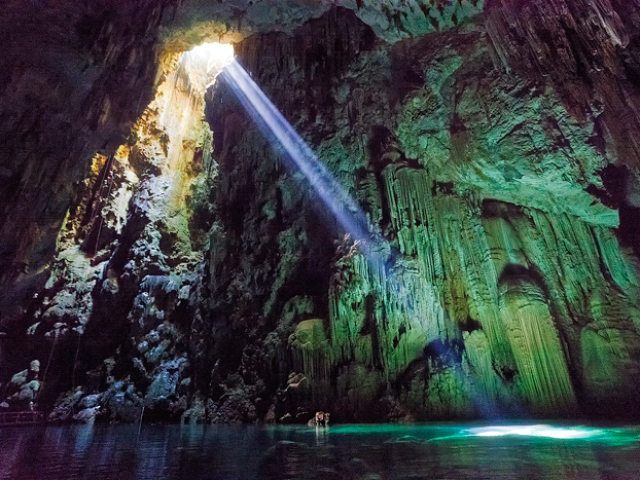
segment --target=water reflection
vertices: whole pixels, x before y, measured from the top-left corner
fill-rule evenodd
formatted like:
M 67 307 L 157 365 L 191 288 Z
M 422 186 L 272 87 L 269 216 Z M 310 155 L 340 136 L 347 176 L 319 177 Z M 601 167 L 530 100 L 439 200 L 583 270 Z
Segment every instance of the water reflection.
M 625 479 L 638 478 L 640 451 L 640 427 L 591 429 L 579 427 L 543 426 L 493 426 L 489 427 L 444 425 L 414 426 L 333 426 L 329 428 L 291 427 L 263 427 L 143 426 L 139 436 L 137 426 L 97 426 L 0 429 L 0 479 L 97 479 L 166 479 L 265 479 L 338 479 L 503 478 L 554 478 Z

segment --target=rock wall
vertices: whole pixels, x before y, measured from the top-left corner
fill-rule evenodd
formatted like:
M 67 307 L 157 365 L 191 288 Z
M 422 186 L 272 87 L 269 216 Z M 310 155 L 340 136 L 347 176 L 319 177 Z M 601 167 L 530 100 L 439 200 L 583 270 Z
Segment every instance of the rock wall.
M 4 52 L 0 59 L 0 141 L 2 145 L 0 171 L 0 313 L 3 331 L 10 330 L 24 316 L 30 296 L 46 282 L 48 264 L 55 251 L 56 238 L 72 202 L 75 184 L 88 176 L 91 160 L 96 152 L 109 153 L 114 151 L 128 133 L 133 123 L 153 97 L 152 91 L 157 75 L 157 31 L 166 2 L 139 0 L 123 4 L 105 1 L 91 2 L 4 2 L 0 19 L 0 34 Z
M 373 232 L 382 232 L 392 249 L 383 266 L 374 265 L 318 205 L 320 200 L 298 172 L 288 170 L 276 147 L 269 146 L 222 85 L 215 93 L 209 116 L 214 131 L 220 132 L 215 151 L 222 151 L 217 201 L 221 211 L 216 254 L 210 258 L 215 332 L 222 328 L 244 333 L 246 345 L 238 367 L 245 383 L 278 386 L 271 410 L 277 416 L 322 409 L 351 420 L 520 415 L 622 415 L 637 411 L 637 388 L 632 380 L 639 358 L 638 261 L 622 204 L 611 201 L 614 191 L 608 177 L 623 168 L 627 191 L 634 191 L 636 160 L 622 159 L 611 121 L 620 104 L 593 89 L 588 75 L 564 72 L 572 67 L 549 47 L 547 75 L 521 61 L 519 31 L 506 23 L 520 21 L 523 36 L 532 30 L 525 22 L 543 19 L 547 29 L 567 24 L 568 10 L 523 15 L 544 8 L 545 2 L 509 3 L 507 8 L 488 4 L 486 16 L 461 28 L 389 46 L 381 42 L 349 12 L 337 10 L 305 25 L 292 37 L 276 34 L 251 37 L 235 48 L 247 70 L 367 212 Z M 631 42 L 609 46 L 615 37 L 599 34 L 609 23 L 592 21 L 595 30 L 575 31 L 575 42 L 590 43 L 594 55 L 608 56 L 620 80 L 608 79 L 609 88 L 635 95 L 635 85 L 621 74 L 623 60 L 639 54 Z M 572 6 L 574 25 L 602 11 L 586 3 Z M 575 98 L 579 87 L 588 106 L 578 112 Z M 572 75 L 577 85 L 568 89 L 564 76 Z M 223 345 L 214 354 L 223 360 Z M 248 126 L 238 134 L 235 125 Z
M 56 405 L 50 419 L 68 420 L 72 417 L 85 421 L 101 414 L 112 420 L 138 421 L 144 406 L 148 416 L 154 416 L 159 409 L 165 418 L 180 417 L 187 408 L 185 393 L 189 392 L 189 376 L 184 373 L 189 364 L 188 351 L 196 358 L 199 345 L 190 345 L 190 331 L 199 314 L 198 288 L 201 283 L 203 255 L 209 244 L 208 233 L 211 225 L 209 197 L 216 166 L 211 157 L 211 132 L 203 117 L 204 77 L 193 73 L 198 67 L 196 57 L 176 56 L 156 91 L 155 98 L 134 125 L 128 140 L 109 156 L 96 155 L 89 177 L 75 188 L 75 202 L 67 214 L 57 242 L 57 253 L 49 268 L 48 280 L 31 301 L 30 310 L 21 321 L 31 323 L 25 331 L 13 332 L 20 341 L 9 345 L 3 356 L 13 362 L 23 361 L 26 352 L 18 352 L 21 345 L 30 344 L 29 354 L 41 359 L 45 373 L 40 375 L 42 388 L 36 399 L 40 406 Z M 8 396 L 9 409 L 24 406 Z

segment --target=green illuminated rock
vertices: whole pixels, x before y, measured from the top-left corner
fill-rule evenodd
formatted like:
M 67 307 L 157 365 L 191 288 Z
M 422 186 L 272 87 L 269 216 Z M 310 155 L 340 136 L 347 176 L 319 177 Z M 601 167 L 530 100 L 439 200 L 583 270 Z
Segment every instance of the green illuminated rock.
M 337 227 L 334 254 L 315 246 L 319 236 L 312 225 L 314 194 L 299 174 L 291 175 L 271 156 L 246 149 L 256 138 L 249 130 L 230 148 L 235 162 L 219 179 L 233 190 L 247 163 L 261 166 L 253 181 L 260 203 L 270 203 L 273 194 L 292 199 L 297 210 L 309 213 L 305 222 L 292 222 L 289 203 L 283 201 L 277 231 L 262 237 L 269 242 L 281 242 L 295 234 L 296 242 L 287 242 L 287 255 L 270 270 L 287 269 L 290 281 L 275 283 L 285 303 L 287 290 L 303 291 L 315 298 L 312 314 L 323 320 L 294 319 L 287 342 L 284 331 L 274 348 L 293 355 L 285 370 L 304 374 L 314 395 L 298 401 L 308 409 L 336 409 L 347 418 L 426 418 L 523 414 L 576 415 L 582 406 L 589 413 L 606 397 L 606 386 L 625 384 L 627 391 L 638 391 L 627 372 L 638 367 L 638 259 L 615 228 L 629 228 L 603 192 L 607 185 L 601 170 L 617 159 L 600 144 L 598 108 L 579 118 L 561 90 L 541 84 L 522 71 L 506 72 L 497 63 L 482 21 L 457 31 L 399 43 L 391 48 L 380 43 L 363 44 L 364 30 L 351 30 L 348 38 L 332 25 L 322 37 L 323 18 L 302 28 L 294 39 L 273 35 L 244 41 L 237 50 L 248 70 L 259 73 L 255 79 L 367 212 L 373 229 L 383 234 L 392 246 L 383 268 L 374 267 Z M 332 267 L 327 291 L 294 273 L 320 254 Z M 209 117 L 215 130 L 225 112 L 244 113 L 222 87 L 222 104 Z M 327 41 L 344 45 L 343 57 L 319 57 L 309 54 L 327 48 Z M 255 220 L 246 208 L 242 236 L 249 235 Z M 634 394 L 620 396 L 614 388 L 609 398 L 628 406 Z M 262 187 L 275 175 L 279 179 L 280 191 Z M 227 303 L 238 316 L 251 315 L 245 307 Z M 287 52 L 288 63 L 277 63 L 278 52 Z M 256 258 L 240 246 L 245 259 Z M 336 21 L 353 22 L 346 13 Z M 269 286 L 269 273 L 259 285 Z M 226 236 L 235 236 L 222 222 Z
M 640 390 L 640 231 L 640 3 L 570 0 L 358 2 L 207 2 L 191 0 L 161 18 L 161 9 L 141 8 L 154 27 L 133 29 L 140 38 L 158 33 L 154 62 L 120 44 L 93 42 L 86 68 L 91 76 L 118 67 L 103 83 L 80 75 L 88 97 L 69 99 L 74 121 L 64 124 L 62 94 L 83 90 L 75 87 L 33 101 L 15 73 L 0 101 L 18 112 L 20 102 L 42 105 L 42 113 L 1 117 L 0 131 L 7 132 L 16 159 L 1 165 L 3 207 L 0 258 L 0 326 L 13 337 L 3 347 L 2 383 L 27 366 L 34 352 L 42 365 L 51 357 L 49 376 L 30 394 L 53 406 L 55 419 L 70 419 L 80 407 L 109 420 L 137 421 L 143 409 L 150 418 L 202 422 L 307 421 L 318 411 L 330 412 L 332 421 L 403 421 L 469 417 L 637 415 Z M 357 241 L 339 224 L 301 171 L 289 164 L 283 148 L 262 132 L 221 76 L 204 96 L 204 76 L 176 52 L 204 39 L 234 40 L 238 60 L 364 211 L 373 243 Z M 49 134 L 30 140 L 31 116 L 41 118 L 46 128 L 64 131 L 73 148 Z M 28 183 L 39 165 L 30 151 L 54 152 L 42 175 Z M 55 173 L 68 157 L 83 164 L 68 175 Z M 122 134 L 151 98 L 152 77 L 156 76 L 155 95 L 124 140 Z M 127 20 L 104 26 L 125 35 Z M 142 82 L 133 81 L 128 67 L 140 65 Z M 149 88 L 135 97 L 132 89 L 143 83 Z M 32 351 L 22 352 L 20 341 L 28 339 Z M 145 101 L 138 110 L 123 106 Z

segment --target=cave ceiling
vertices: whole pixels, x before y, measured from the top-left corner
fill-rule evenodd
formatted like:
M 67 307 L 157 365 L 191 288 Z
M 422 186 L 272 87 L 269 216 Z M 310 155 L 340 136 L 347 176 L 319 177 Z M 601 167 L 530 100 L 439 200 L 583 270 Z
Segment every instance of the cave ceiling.
M 207 41 L 236 42 L 253 34 L 274 31 L 290 33 L 307 20 L 319 17 L 332 7 L 338 6 L 353 10 L 364 23 L 369 25 L 378 36 L 388 42 L 395 42 L 404 38 L 414 37 L 454 27 L 481 13 L 484 5 L 484 0 L 396 0 L 392 1 L 374 0 L 188 0 L 174 14 L 166 19 L 162 27 L 163 36 L 170 51 L 184 51 L 191 45 Z

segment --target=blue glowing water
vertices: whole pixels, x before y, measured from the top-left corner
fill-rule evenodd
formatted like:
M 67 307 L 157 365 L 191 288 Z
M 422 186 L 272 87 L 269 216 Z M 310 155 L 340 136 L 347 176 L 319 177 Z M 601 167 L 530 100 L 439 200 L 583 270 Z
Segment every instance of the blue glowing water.
M 143 426 L 139 435 L 137 426 L 73 426 L 41 428 L 0 428 L 0 478 L 28 480 L 122 479 L 186 480 L 243 479 L 513 479 L 640 479 L 640 427 L 599 428 L 529 425 L 493 426 L 436 424 L 415 426 L 375 425 L 334 426 L 318 430 L 306 427 Z

